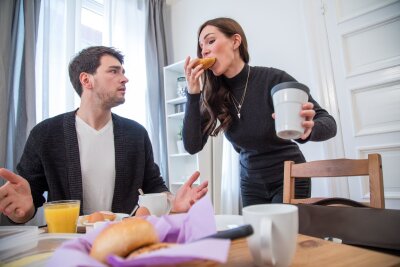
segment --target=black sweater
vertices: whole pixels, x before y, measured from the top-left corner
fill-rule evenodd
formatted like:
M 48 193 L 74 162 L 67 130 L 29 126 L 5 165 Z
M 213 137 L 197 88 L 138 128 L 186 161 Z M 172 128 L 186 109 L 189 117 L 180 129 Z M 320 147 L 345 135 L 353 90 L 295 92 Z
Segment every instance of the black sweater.
M 35 126 L 32 130 L 25 146 L 24 152 L 17 167 L 18 173 L 28 181 L 31 188 L 34 204 L 36 209 L 44 203 L 43 193 L 48 190 L 48 201 L 71 199 L 81 200 L 81 212 L 83 203 L 82 180 L 78 142 L 75 124 L 75 112 L 69 112 L 44 121 Z M 168 190 L 153 159 L 152 147 L 146 130 L 137 122 L 112 114 L 115 151 L 115 165 L 116 171 L 115 186 L 112 204 L 112 212 L 130 213 L 138 200 L 138 189 L 142 188 L 144 192 L 163 192 Z
M 250 176 L 253 181 L 266 182 L 274 182 L 283 179 L 283 165 L 285 160 L 291 160 L 297 162 L 305 162 L 305 159 L 296 143 L 290 140 L 285 140 L 277 137 L 275 130 L 275 122 L 271 115 L 274 111 L 271 94 L 271 89 L 277 84 L 289 81 L 295 81 L 295 79 L 283 71 L 277 69 L 264 67 L 251 67 L 247 90 L 241 111 L 241 116 L 239 120 L 234 105 L 229 108 L 233 118 L 233 122 L 230 127 L 225 133 L 226 138 L 231 142 L 235 150 L 240 154 L 241 174 L 242 178 Z M 183 129 L 183 139 L 186 150 L 192 154 L 200 151 L 207 141 L 208 136 L 202 136 L 200 107 L 201 103 L 200 94 L 188 94 Z M 315 125 L 312 130 L 311 134 L 307 140 L 299 139 L 295 142 L 302 143 L 309 141 L 324 141 L 336 135 L 336 124 L 334 118 L 315 101 L 310 94 L 309 101 L 313 103 L 316 114 L 314 118 Z M 233 78 L 223 78 L 225 83 L 236 99 L 240 100 L 245 86 L 249 66 L 245 65 L 242 71 Z

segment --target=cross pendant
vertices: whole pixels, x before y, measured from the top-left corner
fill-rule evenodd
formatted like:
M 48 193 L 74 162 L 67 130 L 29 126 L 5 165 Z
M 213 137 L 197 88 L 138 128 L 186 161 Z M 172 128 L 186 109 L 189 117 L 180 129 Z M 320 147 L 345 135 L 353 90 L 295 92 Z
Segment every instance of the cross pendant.
M 240 119 L 241 114 L 239 113 L 237 114 L 239 119 Z

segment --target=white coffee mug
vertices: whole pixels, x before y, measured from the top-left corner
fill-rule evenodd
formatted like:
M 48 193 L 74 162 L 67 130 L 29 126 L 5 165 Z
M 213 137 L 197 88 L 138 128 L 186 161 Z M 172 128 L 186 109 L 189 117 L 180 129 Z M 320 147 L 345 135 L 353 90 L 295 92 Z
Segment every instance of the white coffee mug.
M 171 201 L 168 198 L 166 193 L 148 193 L 143 195 L 139 195 L 139 199 L 138 204 L 141 207 L 145 207 L 149 210 L 151 215 L 161 216 L 169 213 L 171 209 L 172 205 Z
M 299 116 L 302 109 L 302 105 L 308 101 L 309 90 L 307 86 L 303 84 L 296 82 L 285 82 L 277 85 L 273 87 L 271 91 L 271 95 L 273 99 L 274 108 L 275 112 L 275 126 L 276 132 L 278 137 L 285 139 L 299 139 L 304 132 L 304 128 L 302 126 L 302 122 L 304 121 L 304 117 Z
M 254 261 L 257 266 L 289 266 L 294 256 L 296 249 L 298 229 L 298 208 L 295 206 L 287 204 L 261 204 L 244 207 L 243 210 L 244 223 L 253 225 L 254 234 L 247 238 L 248 244 Z

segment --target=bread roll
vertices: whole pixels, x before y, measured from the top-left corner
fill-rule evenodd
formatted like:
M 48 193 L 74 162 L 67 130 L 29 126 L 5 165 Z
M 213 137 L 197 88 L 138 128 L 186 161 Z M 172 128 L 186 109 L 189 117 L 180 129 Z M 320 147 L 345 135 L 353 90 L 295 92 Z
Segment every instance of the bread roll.
M 89 223 L 93 223 L 101 221 L 114 221 L 116 218 L 116 214 L 112 212 L 108 211 L 99 211 L 101 212 L 96 212 L 92 213 L 89 215 L 83 216 L 82 220 L 80 221 L 82 224 Z
M 127 258 L 129 259 L 134 258 L 139 255 L 162 249 L 171 247 L 172 246 L 176 244 L 170 243 L 160 242 L 162 243 L 156 243 L 151 245 L 145 246 L 135 250 L 129 254 Z
M 107 256 L 111 254 L 117 255 L 122 257 L 126 257 L 131 252 L 137 248 L 159 242 L 157 233 L 151 223 L 141 218 L 128 218 L 130 219 L 125 219 L 120 222 L 110 225 L 99 234 L 94 241 L 90 252 L 90 256 L 104 263 L 106 263 Z
M 108 211 L 101 211 L 99 212 L 103 215 L 104 219 L 105 220 L 114 221 L 116 218 L 116 214 L 112 212 Z
M 206 70 L 210 68 L 212 66 L 213 66 L 216 60 L 216 58 L 200 58 L 194 65 L 193 67 L 195 67 L 201 64 L 203 65 L 202 69 Z
M 98 212 L 95 212 L 89 215 L 85 216 L 85 218 L 84 222 L 87 223 L 94 223 L 100 221 L 104 221 L 104 217 L 102 213 Z

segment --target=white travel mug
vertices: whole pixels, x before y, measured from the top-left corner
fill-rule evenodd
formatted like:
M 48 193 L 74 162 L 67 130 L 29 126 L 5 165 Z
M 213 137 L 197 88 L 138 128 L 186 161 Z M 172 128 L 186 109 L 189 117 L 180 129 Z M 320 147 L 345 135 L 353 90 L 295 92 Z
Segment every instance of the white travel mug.
M 302 109 L 302 105 L 308 101 L 309 95 L 309 89 L 306 85 L 296 82 L 285 82 L 274 86 L 271 91 L 271 95 L 273 99 L 275 114 L 275 127 L 277 136 L 283 139 L 298 139 L 304 132 L 302 125 L 304 118 L 299 115 Z

